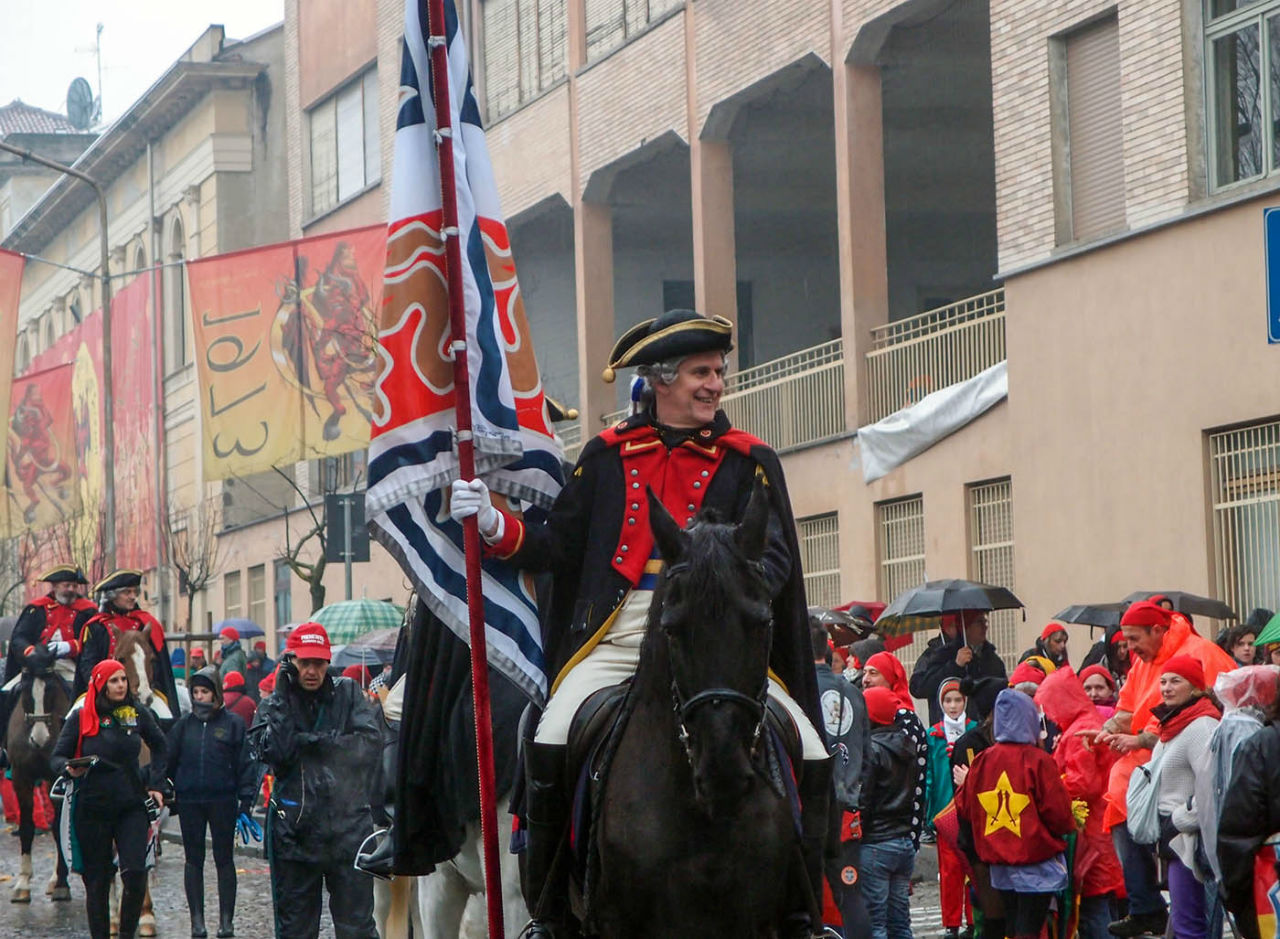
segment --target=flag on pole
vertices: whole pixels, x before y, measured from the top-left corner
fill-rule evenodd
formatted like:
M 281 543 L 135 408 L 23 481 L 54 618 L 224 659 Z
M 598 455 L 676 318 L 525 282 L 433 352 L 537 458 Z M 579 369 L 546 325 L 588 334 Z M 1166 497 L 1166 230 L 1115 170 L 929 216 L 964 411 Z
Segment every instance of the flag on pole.
M 380 366 L 375 388 L 366 508 L 372 533 L 398 560 L 431 610 L 465 642 L 469 636 L 462 526 L 449 518 L 446 487 L 458 477 L 455 402 L 441 191 L 425 4 L 407 0 L 379 342 Z M 561 447 L 551 427 L 466 56 L 466 48 L 453 0 L 445 0 L 445 13 L 460 242 L 462 253 L 476 469 L 492 491 L 528 508 L 548 508 L 562 486 Z M 489 662 L 539 704 L 545 698 L 547 687 L 536 601 L 530 578 L 502 563 L 486 562 L 483 577 Z

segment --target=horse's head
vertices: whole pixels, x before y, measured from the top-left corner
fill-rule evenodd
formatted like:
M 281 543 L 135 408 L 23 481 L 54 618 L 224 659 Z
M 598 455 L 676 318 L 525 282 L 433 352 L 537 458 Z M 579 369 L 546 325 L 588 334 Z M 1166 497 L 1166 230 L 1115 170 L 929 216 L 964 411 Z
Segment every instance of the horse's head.
M 680 739 L 693 773 L 695 793 L 701 803 L 711 808 L 733 804 L 750 790 L 757 778 L 754 760 L 762 739 L 772 621 L 771 601 L 761 561 L 767 536 L 768 506 L 763 486 L 757 481 L 741 524 L 725 523 L 710 512 L 702 512 L 687 530 L 681 529 L 654 494 L 649 492 L 650 519 L 658 550 L 665 563 L 650 613 L 650 628 L 657 627 L 665 637 L 670 665 L 672 694 Z
M 147 633 L 136 630 L 123 630 L 118 634 L 113 657 L 124 665 L 130 691 L 138 703 L 151 707 L 155 696 L 152 684 L 155 653 Z

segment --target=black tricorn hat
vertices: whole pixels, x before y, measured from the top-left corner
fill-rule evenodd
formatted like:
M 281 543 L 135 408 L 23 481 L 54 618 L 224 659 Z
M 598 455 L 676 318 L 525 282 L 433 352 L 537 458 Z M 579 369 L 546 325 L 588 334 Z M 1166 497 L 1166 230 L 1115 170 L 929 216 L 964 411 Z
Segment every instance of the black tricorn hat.
M 142 573 L 136 570 L 118 570 L 111 573 L 94 587 L 94 593 L 100 593 L 132 587 L 141 587 Z
M 709 351 L 728 352 L 732 350 L 732 322 L 720 316 L 705 316 L 692 310 L 676 309 L 667 312 L 656 318 L 643 321 L 625 332 L 616 342 L 610 354 L 609 362 L 602 374 L 604 381 L 613 383 L 618 368 L 655 364 L 678 357 Z
M 577 420 L 579 416 L 578 409 L 566 406 L 549 395 L 544 396 L 550 421 L 554 423 L 559 423 L 567 421 Z
M 73 565 L 59 565 L 46 571 L 37 578 L 38 581 L 53 583 L 62 583 L 89 584 L 81 570 Z

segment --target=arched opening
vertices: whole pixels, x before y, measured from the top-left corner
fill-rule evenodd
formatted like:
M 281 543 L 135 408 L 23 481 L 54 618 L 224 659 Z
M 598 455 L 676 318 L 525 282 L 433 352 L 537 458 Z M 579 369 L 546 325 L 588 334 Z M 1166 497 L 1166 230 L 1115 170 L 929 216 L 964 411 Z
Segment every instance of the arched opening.
M 70 324 L 74 325 L 82 322 L 84 313 L 83 304 L 79 291 L 72 292 L 68 297 L 66 303 L 66 308 L 70 317 Z
M 44 337 L 44 347 L 46 350 L 53 347 L 56 341 L 58 333 L 55 325 L 53 312 L 51 310 L 45 314 L 44 319 L 43 331 Z
M 146 253 L 143 246 L 140 244 L 136 246 L 133 261 L 133 265 L 132 269 L 135 273 L 135 276 L 140 276 L 144 271 L 147 266 Z
M 27 332 L 25 330 L 18 336 L 15 360 L 16 370 L 19 374 L 26 371 L 30 363 L 31 357 L 30 343 Z
M 176 371 L 188 362 L 188 334 L 186 312 L 185 267 L 183 263 L 185 256 L 185 237 L 181 218 L 175 216 L 169 235 L 163 286 L 165 315 L 164 356 L 166 374 Z

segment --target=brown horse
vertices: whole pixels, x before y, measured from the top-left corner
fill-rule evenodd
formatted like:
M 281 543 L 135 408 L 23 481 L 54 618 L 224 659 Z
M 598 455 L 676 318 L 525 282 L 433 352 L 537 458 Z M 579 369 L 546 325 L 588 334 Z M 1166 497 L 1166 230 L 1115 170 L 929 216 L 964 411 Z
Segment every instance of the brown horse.
M 54 655 L 39 645 L 23 661 L 20 698 L 10 718 L 7 735 L 12 780 L 19 807 L 20 869 L 11 894 L 11 902 L 28 904 L 31 898 L 32 846 L 34 836 L 33 791 L 40 782 L 52 782 L 55 777 L 50 765 L 52 752 L 71 704 L 67 685 L 55 671 Z M 54 901 L 65 901 L 71 898 L 66 861 L 61 850 L 61 841 L 55 837 L 58 849 L 56 870 L 46 887 L 46 894 Z M 60 817 L 62 803 L 56 803 L 56 817 Z
M 124 665 L 130 691 L 136 702 L 151 709 L 158 719 L 165 720 L 176 718 L 164 697 L 156 692 L 153 685 L 156 654 L 148 633 L 137 630 L 125 630 L 116 633 L 113 657 Z M 138 924 L 138 936 L 143 937 L 156 936 L 156 925 L 149 885 Z M 145 767 L 150 761 L 150 754 L 144 742 L 139 758 L 140 765 Z M 113 928 L 118 921 L 118 897 L 113 883 Z

